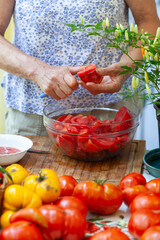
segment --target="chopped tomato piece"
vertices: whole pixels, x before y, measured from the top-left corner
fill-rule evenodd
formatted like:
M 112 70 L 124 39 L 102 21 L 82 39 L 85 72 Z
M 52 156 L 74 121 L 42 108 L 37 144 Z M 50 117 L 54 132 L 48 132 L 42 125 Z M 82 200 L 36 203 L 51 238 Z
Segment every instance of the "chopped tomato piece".
M 81 78 L 85 76 L 89 73 L 95 70 L 96 69 L 96 65 L 95 64 L 91 64 L 89 65 L 84 67 L 84 70 L 78 72 L 77 75 Z
M 129 108 L 127 108 L 124 106 L 120 108 L 118 112 L 117 112 L 115 117 L 114 120 L 116 122 L 118 122 L 128 120 L 132 118 L 133 118 L 133 114 L 127 109 Z
M 87 152 L 98 152 L 100 150 L 92 141 L 89 137 L 83 136 L 79 136 L 78 139 L 78 147 L 84 151 Z
M 116 139 L 114 138 L 105 138 L 107 139 L 103 138 L 99 138 L 93 137 L 92 139 L 93 143 L 101 149 L 103 150 L 107 149 L 106 150 L 111 148 L 115 145 L 116 141 Z
M 85 69 L 77 73 L 79 77 L 80 77 L 82 81 L 86 83 L 89 82 L 100 83 L 102 81 L 102 77 L 101 76 L 97 74 L 96 69 L 96 65 L 94 64 L 92 64 L 87 66 L 84 68 Z

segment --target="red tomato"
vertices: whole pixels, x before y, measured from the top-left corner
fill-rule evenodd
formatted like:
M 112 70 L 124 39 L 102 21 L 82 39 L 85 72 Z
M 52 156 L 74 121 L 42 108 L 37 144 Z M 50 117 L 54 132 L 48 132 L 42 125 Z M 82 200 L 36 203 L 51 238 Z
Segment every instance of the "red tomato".
M 125 121 L 130 119 L 133 118 L 133 113 L 130 112 L 127 107 L 124 106 L 120 108 L 116 114 L 115 118 L 114 119 L 115 122 Z
M 3 183 L 3 174 L 4 173 L 0 172 L 0 187 Z
M 116 142 L 115 138 L 110 137 L 109 139 L 108 136 L 105 140 L 105 138 L 99 138 L 93 137 L 92 140 L 92 142 L 96 145 L 102 150 L 109 149 L 113 148 Z
M 89 211 L 100 214 L 111 214 L 117 211 L 121 205 L 123 201 L 123 197 L 122 192 L 119 188 L 114 185 L 110 183 L 105 183 L 99 184 L 94 181 L 82 181 L 77 184 L 75 188 L 74 187 L 73 196 L 74 196 L 82 200 L 86 205 Z
M 79 210 L 84 217 L 88 216 L 87 215 L 87 208 L 85 203 L 81 200 L 75 197 L 71 196 L 65 196 L 61 198 L 56 201 L 55 203 L 57 206 L 63 208 L 61 209 L 66 209 L 75 208 Z
M 115 132 L 120 131 L 122 131 L 129 128 L 133 126 L 133 120 L 128 120 L 133 118 L 133 113 L 132 113 L 124 106 L 120 108 L 118 112 L 117 112 L 115 117 L 114 120 L 116 122 L 120 122 L 116 124 L 115 123 L 114 130 Z
M 43 236 L 43 239 L 46 240 L 54 240 L 59 239 L 62 237 L 63 231 L 63 227 L 65 219 L 65 215 L 63 209 L 62 209 L 59 207 L 54 205 L 48 204 L 49 205 L 44 205 L 39 208 L 39 210 L 42 214 L 47 220 L 48 224 L 48 228 L 44 227 L 39 227 L 40 230 Z
M 6 227 L 1 231 L 0 238 L 2 240 L 23 240 L 31 240 L 29 239 L 36 240 L 41 240 L 43 239 L 41 234 L 38 228 L 33 224 L 29 222 L 25 221 L 18 221 L 14 223 L 13 223 Z
M 142 174 L 134 172 L 128 174 L 122 178 L 119 184 L 120 189 L 123 190 L 127 187 L 131 186 L 140 185 L 144 185 L 146 184 L 146 180 Z
M 145 187 L 151 192 L 153 192 L 159 194 L 160 194 L 160 178 L 155 178 L 157 179 L 153 179 L 146 183 Z
M 59 134 L 57 137 L 57 146 L 62 148 L 64 151 L 70 155 L 72 155 L 74 153 L 76 146 L 76 142 L 73 136 L 71 135 L 63 134 Z
M 135 211 L 143 209 L 160 210 L 160 197 L 159 195 L 155 193 L 148 192 L 144 193 L 146 192 L 142 193 L 141 193 L 136 196 L 133 200 L 130 205 L 130 210 L 132 214 Z
M 59 177 L 60 182 L 61 190 L 60 196 L 62 197 L 63 196 L 69 196 L 73 194 L 74 187 L 78 184 L 76 183 L 78 183 L 76 179 L 69 175 L 64 175 Z
M 90 240 L 130 240 L 128 236 L 124 233 L 122 232 L 120 228 L 114 227 L 112 227 L 106 230 L 104 230 L 94 234 L 95 235 L 91 236 Z
M 80 240 L 84 238 L 87 224 L 86 221 L 86 219 L 81 213 L 78 209 L 73 208 L 71 209 L 66 209 L 64 210 L 65 218 L 63 233 L 62 239 L 65 240 Z
M 66 115 L 63 115 L 56 120 L 59 121 L 67 123 L 70 123 L 70 120 L 74 117 L 70 114 Z
M 93 142 L 88 136 L 78 136 L 78 148 L 82 149 L 84 152 L 96 152 L 100 151 L 99 147 L 95 144 Z
M 89 64 L 91 65 L 84 66 L 84 70 L 78 72 L 77 75 L 81 78 L 85 76 L 87 74 L 95 70 L 96 69 L 96 65 L 94 64 Z
M 133 200 L 138 194 L 148 191 L 145 186 L 141 185 L 136 185 L 134 186 L 128 187 L 123 190 L 123 196 L 125 204 L 129 206 Z
M 136 238 L 137 239 L 150 227 L 155 225 L 160 224 L 160 213 L 157 213 L 151 210 L 147 209 L 140 209 L 142 210 L 135 211 L 131 216 L 128 223 L 128 229 L 132 236 Z
M 102 81 L 102 77 L 101 76 L 97 74 L 96 70 L 96 66 L 95 64 L 91 64 L 91 65 L 86 66 L 85 65 L 84 70 L 81 71 L 76 74 L 82 79 L 80 80 L 84 81 L 85 83 L 89 82 L 100 83 Z
M 151 227 L 145 231 L 143 235 L 141 236 L 140 240 L 160 240 L 160 224 L 159 226 L 155 226 Z
M 48 225 L 48 223 L 46 219 L 43 215 L 38 209 L 34 208 L 23 208 L 19 210 L 14 213 L 10 218 L 10 223 L 16 222 L 18 221 L 22 221 L 24 220 L 35 224 L 40 226 L 47 227 Z

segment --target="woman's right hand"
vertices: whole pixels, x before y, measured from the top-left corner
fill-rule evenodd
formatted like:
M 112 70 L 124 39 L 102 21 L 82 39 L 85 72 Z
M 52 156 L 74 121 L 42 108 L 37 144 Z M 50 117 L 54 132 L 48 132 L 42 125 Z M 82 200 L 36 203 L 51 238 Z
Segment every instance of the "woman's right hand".
M 82 67 L 77 67 L 57 66 L 51 66 L 45 63 L 40 62 L 41 67 L 40 71 L 34 74 L 34 81 L 40 86 L 44 93 L 45 93 L 49 96 L 57 100 L 64 99 L 68 96 L 72 94 L 74 90 L 78 89 L 78 83 L 74 76 L 77 72 L 82 70 L 84 68 Z

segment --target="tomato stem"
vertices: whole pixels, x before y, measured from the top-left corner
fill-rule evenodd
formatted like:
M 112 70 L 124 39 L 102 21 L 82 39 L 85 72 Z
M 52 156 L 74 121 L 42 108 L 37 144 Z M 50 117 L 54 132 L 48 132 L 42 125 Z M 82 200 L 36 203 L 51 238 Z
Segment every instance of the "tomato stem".
M 107 182 L 107 179 L 103 179 L 105 180 L 94 180 L 97 184 L 102 185 L 106 182 Z

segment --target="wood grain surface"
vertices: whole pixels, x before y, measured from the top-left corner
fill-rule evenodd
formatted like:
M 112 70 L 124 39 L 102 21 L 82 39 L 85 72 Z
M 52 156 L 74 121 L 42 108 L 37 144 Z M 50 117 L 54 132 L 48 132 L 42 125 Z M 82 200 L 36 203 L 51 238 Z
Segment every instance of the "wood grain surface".
M 49 153 L 45 154 L 35 153 L 31 153 L 27 152 L 27 153 L 18 163 L 27 169 L 35 173 L 36 173 L 42 168 L 49 168 L 55 170 L 58 176 L 67 175 L 72 175 L 75 179 L 80 180 L 92 180 L 96 179 L 101 180 L 107 179 L 106 180 L 113 183 L 118 184 L 122 177 L 131 172 L 136 172 L 141 173 L 142 164 L 143 160 L 143 156 L 145 152 L 145 141 L 141 140 L 133 140 L 123 152 L 117 156 L 113 158 L 102 161 L 96 162 L 87 162 L 73 159 L 65 155 L 53 145 L 49 137 L 27 136 L 29 138 L 33 141 L 33 149 L 48 151 Z

